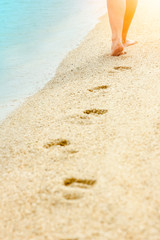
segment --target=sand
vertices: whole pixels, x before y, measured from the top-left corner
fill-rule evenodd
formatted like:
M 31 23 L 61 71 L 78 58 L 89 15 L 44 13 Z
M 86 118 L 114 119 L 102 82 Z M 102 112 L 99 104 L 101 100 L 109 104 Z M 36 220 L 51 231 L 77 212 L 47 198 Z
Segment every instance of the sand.
M 159 9 L 156 4 L 151 7 L 151 1 L 143 0 L 139 5 L 130 33 L 130 38 L 136 38 L 138 44 L 129 48 L 127 55 L 116 57 L 110 57 L 110 33 L 107 15 L 103 16 L 98 24 L 86 37 L 79 47 L 69 53 L 60 65 L 55 76 L 43 89 L 33 96 L 28 98 L 24 104 L 7 118 L 1 125 L 0 132 L 0 240 L 7 240 L 132 240 L 160 240 L 160 234 L 160 82 L 160 33 L 159 28 L 160 24 Z

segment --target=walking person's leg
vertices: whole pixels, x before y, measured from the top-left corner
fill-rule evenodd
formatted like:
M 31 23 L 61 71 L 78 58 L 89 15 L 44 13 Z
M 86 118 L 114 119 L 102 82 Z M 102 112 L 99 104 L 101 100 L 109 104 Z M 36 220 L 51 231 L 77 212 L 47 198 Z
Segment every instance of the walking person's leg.
M 122 39 L 124 46 L 128 46 L 132 45 L 136 43 L 136 41 L 131 40 L 127 39 L 127 34 L 133 18 L 137 7 L 138 0 L 126 0 L 126 10 L 124 20 L 123 30 L 122 33 Z
M 108 9 L 109 19 L 111 27 L 112 33 L 112 56 L 118 56 L 122 54 L 124 49 L 124 47 L 122 41 L 122 33 L 124 24 L 124 20 L 126 9 L 126 0 L 107 0 Z
M 134 15 L 137 5 L 138 0 L 107 0 L 108 10 L 109 17 L 112 33 L 112 56 L 118 56 L 122 54 L 123 54 L 124 47 L 132 45 L 136 43 L 136 41 L 132 41 L 127 39 L 127 34 Z

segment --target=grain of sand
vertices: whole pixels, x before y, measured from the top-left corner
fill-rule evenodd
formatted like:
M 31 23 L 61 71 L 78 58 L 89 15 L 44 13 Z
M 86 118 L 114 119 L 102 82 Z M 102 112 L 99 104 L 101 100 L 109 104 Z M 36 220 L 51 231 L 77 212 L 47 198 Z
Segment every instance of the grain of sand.
M 70 52 L 60 65 L 54 78 L 39 92 L 27 100 L 24 104 L 2 123 L 0 131 L 0 240 L 7 240 L 136 240 L 160 240 L 160 86 L 160 33 L 159 29 L 160 23 L 159 11 L 156 5 L 152 6 L 152 1 L 142 0 L 140 4 L 130 33 L 130 37 L 138 40 L 138 44 L 128 49 L 128 54 L 117 58 L 109 56 L 110 48 L 110 34 L 107 16 L 103 16 L 98 24 L 87 36 L 77 49 Z

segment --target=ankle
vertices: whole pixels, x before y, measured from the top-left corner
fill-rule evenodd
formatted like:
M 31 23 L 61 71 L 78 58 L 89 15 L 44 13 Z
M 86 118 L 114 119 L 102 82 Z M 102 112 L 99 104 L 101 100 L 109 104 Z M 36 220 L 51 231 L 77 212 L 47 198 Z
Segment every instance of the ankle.
M 127 39 L 127 35 L 122 35 L 122 43 L 125 43 Z
M 113 49 L 115 46 L 120 47 L 118 46 L 123 46 L 122 39 L 112 39 L 112 45 Z
M 123 46 L 123 44 L 122 39 L 118 38 L 120 39 L 115 38 L 117 39 L 113 39 L 112 37 L 112 47 L 119 46 Z
M 114 32 L 116 33 L 112 33 L 112 42 L 122 42 L 122 34 L 119 32 Z
M 112 37 L 112 42 L 116 42 L 119 43 L 117 42 L 121 43 L 122 41 L 122 39 L 120 38 L 114 37 L 116 38 Z

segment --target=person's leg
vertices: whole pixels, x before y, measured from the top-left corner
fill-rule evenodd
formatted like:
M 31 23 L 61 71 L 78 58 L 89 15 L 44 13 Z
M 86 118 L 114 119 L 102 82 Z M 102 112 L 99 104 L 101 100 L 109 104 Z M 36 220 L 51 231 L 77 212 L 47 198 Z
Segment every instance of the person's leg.
M 111 25 L 112 35 L 112 56 L 118 56 L 122 54 L 124 49 L 124 47 L 122 41 L 122 33 L 124 24 L 124 20 L 126 9 L 126 0 L 107 0 L 108 11 L 110 24 Z M 129 1 L 131 0 L 127 0 Z
M 126 46 L 128 46 L 132 45 L 136 43 L 136 41 L 128 40 L 127 38 L 127 34 L 133 18 L 136 10 L 138 0 L 126 0 L 126 10 L 124 18 L 124 22 L 123 26 L 122 37 L 123 44 Z

